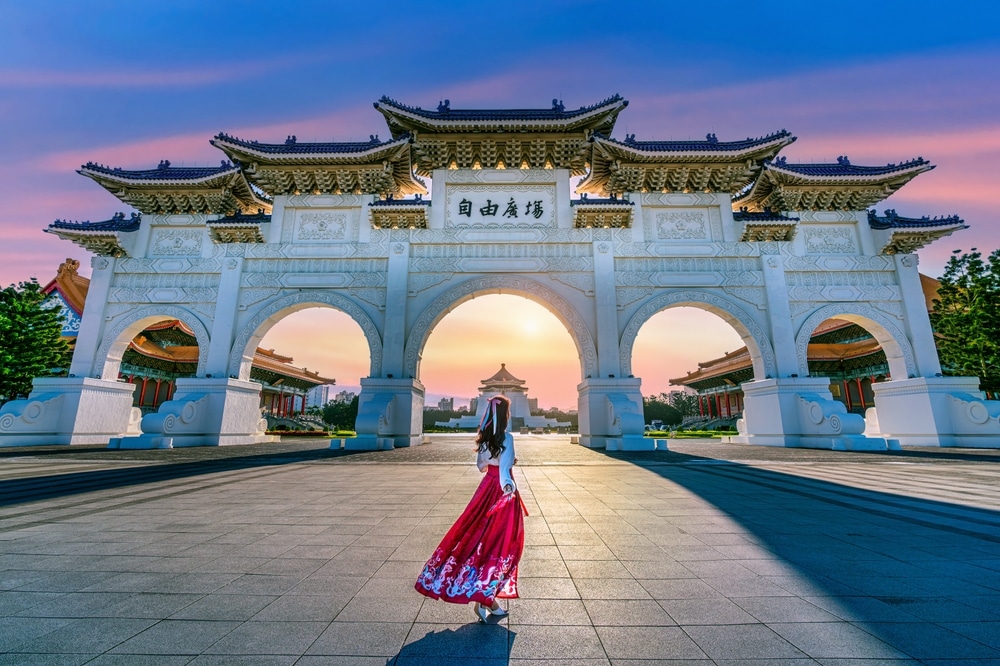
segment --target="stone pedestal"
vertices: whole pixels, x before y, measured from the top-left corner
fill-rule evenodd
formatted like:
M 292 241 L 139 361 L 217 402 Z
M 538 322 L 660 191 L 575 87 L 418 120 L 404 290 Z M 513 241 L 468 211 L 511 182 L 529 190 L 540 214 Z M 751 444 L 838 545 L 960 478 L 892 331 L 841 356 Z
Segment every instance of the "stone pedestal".
M 975 377 L 932 377 L 895 380 L 872 385 L 875 401 L 874 413 L 869 409 L 869 429 L 893 444 L 953 447 L 1000 448 L 1000 401 L 984 400 L 979 389 L 979 380 Z
M 35 378 L 29 398 L 7 402 L 0 410 L 0 446 L 106 444 L 112 438 L 134 431 L 142 412 L 132 405 L 135 385 L 121 382 L 89 378 Z
M 865 421 L 861 416 L 848 413 L 845 406 L 832 398 L 829 388 L 829 379 L 824 377 L 766 379 L 744 383 L 741 387 L 744 393 L 744 417 L 737 422 L 738 435 L 722 439 L 734 443 L 841 450 L 885 450 L 887 445 L 883 439 L 864 437 Z
M 111 441 L 111 447 L 124 448 L 164 448 L 171 447 L 236 445 L 278 441 L 278 437 L 265 435 L 266 421 L 260 415 L 260 384 L 235 379 L 207 378 L 181 378 L 176 380 L 176 387 L 173 399 L 161 405 L 156 413 L 146 415 L 141 422 L 142 435 L 134 437 L 125 437 Z
M 389 449 L 423 444 L 423 414 L 425 390 L 421 383 L 414 379 L 362 378 L 355 438 L 345 440 L 345 449 L 365 450 Z
M 608 378 L 604 379 L 586 379 L 578 385 L 579 396 L 578 404 L 580 444 L 590 448 L 605 448 L 609 450 L 655 450 L 654 440 L 644 437 L 643 401 L 640 389 L 641 380 L 637 378 L 620 379 Z

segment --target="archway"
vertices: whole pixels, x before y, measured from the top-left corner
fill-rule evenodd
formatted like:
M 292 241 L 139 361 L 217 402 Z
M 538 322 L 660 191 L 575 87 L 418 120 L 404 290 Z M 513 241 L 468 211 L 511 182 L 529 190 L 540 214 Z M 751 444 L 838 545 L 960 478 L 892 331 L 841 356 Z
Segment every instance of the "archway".
M 183 325 L 183 329 L 194 338 L 197 348 L 195 376 L 204 376 L 210 339 L 208 330 L 199 317 L 186 309 L 175 306 L 152 306 L 138 309 L 121 318 L 105 337 L 95 357 L 99 363 L 104 359 L 99 378 L 116 382 L 119 378 L 123 357 L 138 335 L 151 326 L 171 321 L 176 321 Z
M 860 414 L 874 404 L 873 383 L 895 379 L 904 379 L 914 376 L 916 372 L 912 348 L 903 331 L 884 315 L 867 306 L 848 304 L 836 304 L 817 309 L 803 323 L 796 338 L 796 352 L 800 366 L 810 376 L 829 377 L 832 397 L 843 403 L 849 411 Z
M 341 311 L 351 318 L 361 329 L 367 341 L 370 358 L 369 375 L 374 377 L 381 373 L 382 353 L 382 341 L 381 334 L 371 317 L 355 302 L 339 294 L 326 291 L 302 291 L 277 298 L 259 309 L 240 330 L 231 349 L 229 364 L 229 375 L 246 381 L 249 377 L 255 351 L 267 333 L 280 321 L 293 313 L 310 308 L 329 307 Z
M 249 379 L 262 386 L 260 408 L 272 431 L 299 430 L 326 430 L 328 426 L 346 430 L 353 430 L 354 416 L 346 420 L 342 404 L 356 410 L 361 378 L 369 376 L 370 363 L 368 342 L 360 327 L 349 315 L 331 307 L 314 307 L 290 313 L 271 326 L 256 351 Z M 337 409 L 324 410 L 328 403 L 336 403 Z M 330 422 L 324 419 L 325 414 L 331 416 Z
M 681 306 L 673 306 L 660 311 L 648 319 L 640 329 L 633 346 L 632 371 L 641 378 L 647 424 L 664 427 L 718 420 L 718 425 L 732 426 L 743 411 L 742 383 L 754 379 L 754 371 L 749 351 L 734 328 L 717 315 L 704 309 Z
M 577 425 L 576 415 L 579 360 L 570 335 L 563 323 L 547 308 L 531 300 L 508 294 L 485 294 L 466 301 L 451 310 L 435 325 L 423 349 L 420 380 L 426 390 L 425 432 L 443 429 L 455 431 L 477 426 L 483 407 L 482 397 L 497 392 L 506 394 L 513 402 L 513 427 L 530 431 L 568 431 Z
M 593 336 L 584 320 L 572 305 L 554 290 L 530 279 L 507 276 L 493 276 L 469 280 L 454 287 L 438 297 L 420 314 L 411 328 L 406 343 L 404 355 L 405 371 L 409 377 L 419 378 L 422 353 L 432 330 L 448 313 L 463 303 L 479 296 L 494 294 L 505 294 L 521 296 L 542 306 L 558 319 L 569 333 L 579 355 L 581 379 L 597 375 L 597 354 Z

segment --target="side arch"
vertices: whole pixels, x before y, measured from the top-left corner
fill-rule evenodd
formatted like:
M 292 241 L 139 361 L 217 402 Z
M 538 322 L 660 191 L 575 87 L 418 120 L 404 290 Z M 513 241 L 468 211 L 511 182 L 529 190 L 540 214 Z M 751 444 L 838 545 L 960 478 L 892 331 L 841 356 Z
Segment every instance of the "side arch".
M 886 356 L 891 376 L 895 379 L 904 379 L 917 374 L 914 353 L 910 342 L 903 331 L 887 317 L 873 308 L 864 304 L 843 303 L 826 305 L 813 312 L 800 326 L 796 339 L 796 354 L 801 373 L 808 374 L 808 345 L 814 331 L 821 322 L 830 318 L 843 319 L 862 326 L 877 340 Z
M 318 290 L 295 292 L 278 298 L 259 310 L 240 331 L 235 340 L 231 349 L 228 367 L 228 374 L 244 380 L 248 379 L 253 359 L 253 352 L 272 326 L 289 314 L 311 307 L 325 305 L 346 313 L 360 326 L 367 340 L 370 352 L 370 376 L 375 377 L 381 374 L 382 357 L 383 353 L 381 334 L 375 323 L 361 307 L 351 299 L 336 292 Z
M 622 334 L 620 342 L 620 359 L 623 375 L 632 376 L 632 356 L 634 344 L 640 328 L 655 314 L 670 307 L 692 306 L 712 313 L 718 316 L 735 329 L 748 348 L 753 364 L 754 378 L 777 377 L 777 365 L 772 345 L 768 336 L 761 325 L 742 307 L 734 302 L 718 295 L 696 290 L 682 290 L 658 295 L 648 301 L 631 317 Z
M 101 378 L 107 380 L 117 380 L 123 355 L 129 344 L 142 330 L 155 323 L 166 320 L 175 319 L 181 322 L 194 333 L 199 349 L 196 376 L 204 376 L 210 339 L 209 330 L 193 312 L 177 306 L 148 306 L 132 311 L 121 317 L 110 331 L 106 332 L 95 358 L 95 365 L 101 363 Z
M 581 362 L 581 378 L 596 377 L 598 373 L 596 346 L 590 331 L 583 319 L 570 303 L 553 290 L 531 279 L 513 276 L 491 276 L 472 279 L 455 286 L 438 297 L 421 312 L 408 334 L 404 354 L 405 371 L 408 377 L 418 378 L 421 355 L 431 330 L 456 306 L 476 296 L 492 293 L 510 293 L 525 297 L 543 306 L 559 319 L 566 328 L 577 347 Z

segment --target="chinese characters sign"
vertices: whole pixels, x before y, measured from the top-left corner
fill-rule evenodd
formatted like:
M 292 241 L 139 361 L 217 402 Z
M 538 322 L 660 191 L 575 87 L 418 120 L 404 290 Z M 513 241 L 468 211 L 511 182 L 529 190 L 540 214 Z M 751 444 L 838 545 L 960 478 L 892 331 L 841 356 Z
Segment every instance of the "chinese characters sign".
M 515 186 L 467 187 L 449 187 L 447 197 L 449 226 L 548 226 L 552 224 L 555 214 L 555 198 L 553 188 L 544 186 Z

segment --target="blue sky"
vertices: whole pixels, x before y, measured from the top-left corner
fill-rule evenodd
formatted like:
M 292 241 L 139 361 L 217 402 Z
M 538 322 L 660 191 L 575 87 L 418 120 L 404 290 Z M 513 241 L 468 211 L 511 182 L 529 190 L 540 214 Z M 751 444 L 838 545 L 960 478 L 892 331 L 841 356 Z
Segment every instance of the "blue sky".
M 447 97 L 454 107 L 547 107 L 557 97 L 572 109 L 620 92 L 631 104 L 620 116 L 615 136 L 635 133 L 638 139 L 702 138 L 711 131 L 724 141 L 789 129 L 799 140 L 783 152 L 792 161 L 831 161 L 846 153 L 855 164 L 883 164 L 923 156 L 938 166 L 878 206 L 909 215 L 960 214 L 972 228 L 921 251 L 921 269 L 937 276 L 952 248 L 1000 247 L 1000 228 L 994 200 L 1000 189 L 1000 10 L 994 2 L 596 2 L 425 2 L 421 3 L 257 2 L 0 2 L 0 191 L 5 205 L 0 210 L 0 283 L 8 284 L 33 275 L 46 282 L 64 257 L 80 258 L 87 274 L 88 253 L 41 231 L 55 219 L 102 220 L 127 207 L 73 170 L 88 160 L 129 168 L 149 168 L 168 158 L 174 165 L 215 164 L 225 157 L 207 142 L 218 131 L 267 142 L 295 133 L 300 141 L 367 139 L 370 133 L 387 134 L 383 119 L 370 105 L 384 94 L 410 105 L 432 107 Z

